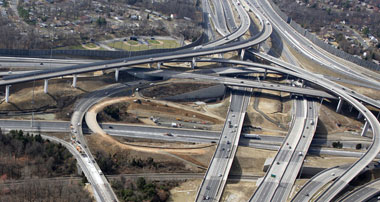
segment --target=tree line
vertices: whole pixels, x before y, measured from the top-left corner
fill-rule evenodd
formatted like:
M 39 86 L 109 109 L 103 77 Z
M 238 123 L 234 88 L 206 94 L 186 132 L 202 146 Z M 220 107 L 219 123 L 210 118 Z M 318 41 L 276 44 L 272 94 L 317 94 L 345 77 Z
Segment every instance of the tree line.
M 55 144 L 43 139 L 40 135 L 33 136 L 28 133 L 24 134 L 23 130 L 13 130 L 6 134 L 2 134 L 0 131 L 0 175 L 4 179 L 21 179 L 37 177 L 45 177 L 66 176 L 73 175 L 76 170 L 76 160 L 67 149 L 60 144 Z

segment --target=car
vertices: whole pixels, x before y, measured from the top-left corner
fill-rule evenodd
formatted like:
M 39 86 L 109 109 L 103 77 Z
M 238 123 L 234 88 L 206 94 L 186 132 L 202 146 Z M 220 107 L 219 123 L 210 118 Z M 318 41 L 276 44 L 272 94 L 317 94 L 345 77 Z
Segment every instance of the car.
M 230 144 L 232 142 L 228 141 L 227 140 L 227 144 Z
M 302 152 L 299 152 L 298 154 L 299 156 L 303 156 Z
M 80 126 L 82 124 L 80 122 L 76 125 Z
M 222 174 L 220 172 L 218 176 L 221 177 L 222 177 Z
M 113 129 L 113 126 L 109 126 L 110 129 Z
M 40 65 L 43 65 L 45 63 L 41 62 Z

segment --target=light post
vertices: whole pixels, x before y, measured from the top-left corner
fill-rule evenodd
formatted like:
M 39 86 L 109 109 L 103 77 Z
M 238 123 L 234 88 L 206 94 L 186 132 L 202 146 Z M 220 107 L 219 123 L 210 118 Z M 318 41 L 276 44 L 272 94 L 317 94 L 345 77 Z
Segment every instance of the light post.
M 34 98 L 34 92 L 35 84 L 35 80 L 33 80 L 33 84 L 32 95 L 32 103 L 31 101 L 32 107 L 32 115 L 31 124 L 31 128 L 33 128 L 34 114 L 34 101 L 35 103 Z

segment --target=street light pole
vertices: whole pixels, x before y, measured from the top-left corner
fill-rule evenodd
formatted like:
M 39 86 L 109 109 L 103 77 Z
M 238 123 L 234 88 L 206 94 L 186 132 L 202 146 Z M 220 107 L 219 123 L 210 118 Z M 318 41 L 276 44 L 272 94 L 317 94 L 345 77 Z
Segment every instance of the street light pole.
M 34 98 L 34 92 L 35 84 L 35 80 L 33 80 L 33 84 L 32 95 L 32 115 L 31 124 L 31 128 L 33 128 L 34 114 L 34 101 L 35 103 Z

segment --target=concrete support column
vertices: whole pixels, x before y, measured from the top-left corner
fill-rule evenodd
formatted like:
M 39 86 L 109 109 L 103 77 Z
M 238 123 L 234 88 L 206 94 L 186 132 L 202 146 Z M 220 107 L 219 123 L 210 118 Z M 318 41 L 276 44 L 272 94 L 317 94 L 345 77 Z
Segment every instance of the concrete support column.
M 242 49 L 240 52 L 240 59 L 243 60 L 244 60 L 245 50 L 246 49 Z
M 149 64 L 149 68 L 152 68 L 152 64 L 150 62 Z
M 158 62 L 157 65 L 157 69 L 160 69 L 161 67 L 161 62 Z
M 77 165 L 77 174 L 79 175 L 83 175 L 83 172 L 78 162 L 77 161 L 76 167 Z
M 44 92 L 45 94 L 48 93 L 48 79 L 45 79 L 44 82 Z
M 379 119 L 380 113 L 380 111 L 377 116 L 377 119 Z
M 336 111 L 338 114 L 340 112 L 343 104 L 343 100 L 339 97 L 339 101 L 337 106 Z
M 191 68 L 194 69 L 196 66 L 196 58 L 194 57 L 193 56 L 191 64 Z
M 77 85 L 77 76 L 75 73 L 73 76 L 73 80 L 72 87 L 75 88 L 77 87 L 76 83 Z
M 301 81 L 301 85 L 303 85 L 300 87 L 304 87 L 305 85 L 305 80 L 302 79 Z
M 118 81 L 119 79 L 119 68 L 116 68 L 115 71 L 115 80 Z
M 353 105 L 350 105 L 349 108 L 349 112 L 352 112 L 353 108 Z
M 267 75 L 267 69 L 265 69 L 265 71 L 263 79 L 265 80 Z
M 8 103 L 9 101 L 9 95 L 10 91 L 9 93 L 10 89 L 10 86 L 12 85 L 6 85 L 5 92 L 5 102 Z
M 361 134 L 361 136 L 365 136 L 365 135 L 368 130 L 369 126 L 368 121 L 365 121 Z
M 361 112 L 359 112 L 357 118 L 358 119 L 360 119 L 362 116 Z

